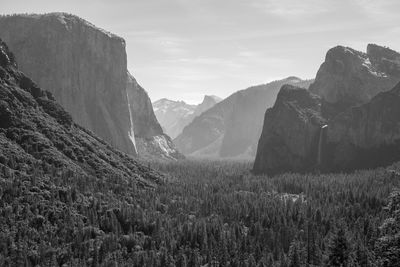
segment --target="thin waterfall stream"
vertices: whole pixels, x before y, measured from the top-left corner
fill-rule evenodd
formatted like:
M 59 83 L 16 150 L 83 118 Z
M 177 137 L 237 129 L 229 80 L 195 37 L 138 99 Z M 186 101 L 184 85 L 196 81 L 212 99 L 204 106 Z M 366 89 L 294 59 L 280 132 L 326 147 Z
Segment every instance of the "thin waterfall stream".
M 137 150 L 135 138 L 134 130 L 133 115 L 132 117 L 131 105 L 129 99 L 129 95 L 128 90 L 126 90 L 128 106 L 130 121 L 130 131 L 128 133 L 129 137 L 132 142 L 134 146 L 135 152 L 137 155 Z
M 322 164 L 323 159 L 322 158 L 323 150 L 323 146 L 325 141 L 326 133 L 328 129 L 328 125 L 323 125 L 320 130 L 320 133 L 318 145 L 317 163 L 317 166 L 320 168 Z

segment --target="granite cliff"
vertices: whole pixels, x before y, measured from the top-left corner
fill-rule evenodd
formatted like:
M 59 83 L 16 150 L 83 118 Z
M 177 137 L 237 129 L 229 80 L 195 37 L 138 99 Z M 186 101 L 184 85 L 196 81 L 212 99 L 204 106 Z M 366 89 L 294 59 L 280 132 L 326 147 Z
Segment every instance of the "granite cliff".
M 124 237 L 134 231 L 147 238 L 132 214 L 139 214 L 149 207 L 156 189 L 166 177 L 142 165 L 131 156 L 116 149 L 90 131 L 75 123 L 71 115 L 58 104 L 50 92 L 43 90 L 28 77 L 18 70 L 14 57 L 4 43 L 0 39 L 0 231 L 0 266 L 81 266 L 108 265 L 116 261 L 111 256 L 117 248 L 126 250 L 130 246 Z M 14 253 L 15 247 L 22 239 L 24 243 L 23 253 Z M 93 261 L 93 251 L 102 251 L 99 260 Z M 148 222 L 148 227 L 152 227 L 152 222 Z M 88 244 L 98 244 L 89 248 Z M 111 247 L 109 240 L 114 242 Z M 156 213 L 155 209 L 149 212 Z
M 28 75 L 41 87 L 51 92 L 55 98 L 70 114 L 77 123 L 92 131 L 111 144 L 122 151 L 134 155 L 144 155 L 158 158 L 160 154 L 153 154 L 148 151 L 139 151 L 147 147 L 141 146 L 139 150 L 135 145 L 146 141 L 138 142 L 134 139 L 148 140 L 150 134 L 163 140 L 170 139 L 161 132 L 154 116 L 151 104 L 146 92 L 127 74 L 127 60 L 125 48 L 125 42 L 122 38 L 98 28 L 86 21 L 78 17 L 63 13 L 51 13 L 43 15 L 17 15 L 0 17 L 0 35 L 14 53 L 22 71 Z M 178 154 L 171 141 L 167 142 L 172 153 L 167 155 L 162 154 L 163 158 L 173 158 L 173 153 Z
M 89 180 L 94 179 L 105 181 L 109 179 L 116 179 L 126 184 L 148 187 L 152 187 L 160 181 L 161 176 L 140 164 L 130 156 L 115 149 L 88 130 L 75 123 L 71 115 L 64 110 L 55 100 L 50 92 L 43 90 L 24 74 L 18 70 L 15 58 L 4 43 L 0 39 L 0 173 L 0 177 L 12 175 L 17 177 L 44 176 L 48 175 L 55 179 L 59 177 L 78 177 Z
M 321 115 L 321 97 L 311 94 L 308 90 L 290 85 L 284 85 L 280 91 L 274 106 L 266 111 L 263 130 L 258 144 L 257 153 L 254 165 L 254 171 L 257 173 L 265 172 L 271 175 L 278 173 L 287 171 L 296 172 L 301 172 L 314 169 L 316 164 L 315 160 L 317 156 L 318 143 L 318 139 L 321 127 L 327 123 Z
M 310 87 L 311 92 L 320 96 L 328 103 L 330 103 L 339 108 L 340 111 L 352 106 L 365 103 L 372 99 L 376 95 L 381 92 L 389 90 L 400 80 L 400 54 L 388 48 L 377 46 L 370 43 L 367 48 L 367 53 L 361 52 L 348 47 L 338 46 L 329 50 L 326 55 L 325 60 L 318 71 L 315 81 Z
M 353 107 L 340 114 L 331 120 L 327 128 L 326 135 L 326 140 L 321 144 L 323 145 L 321 153 L 322 158 L 321 169 L 325 171 L 345 171 L 363 168 L 374 168 L 388 165 L 400 160 L 400 82 L 392 90 L 380 93 L 367 103 Z
M 133 128 L 132 131 L 134 134 L 136 147 L 140 157 L 148 159 L 182 159 L 184 156 L 177 151 L 170 137 L 164 133 L 154 113 L 151 101 L 146 91 L 140 86 L 132 75 L 128 73 L 127 87 L 127 93 L 129 109 L 131 116 Z
M 370 168 L 386 165 L 400 159 L 398 145 L 400 141 L 398 133 L 400 129 L 399 96 L 399 85 L 395 85 L 400 81 L 400 54 L 388 48 L 368 44 L 367 53 L 358 52 L 352 49 L 339 46 L 328 51 L 325 62 L 321 66 L 314 83 L 310 87 L 309 92 L 299 88 L 282 87 L 281 91 L 273 108 L 269 109 L 265 114 L 263 130 L 259 142 L 256 159 L 253 167 L 255 173 L 266 173 L 272 175 L 284 172 L 334 171 L 348 171 L 361 168 Z

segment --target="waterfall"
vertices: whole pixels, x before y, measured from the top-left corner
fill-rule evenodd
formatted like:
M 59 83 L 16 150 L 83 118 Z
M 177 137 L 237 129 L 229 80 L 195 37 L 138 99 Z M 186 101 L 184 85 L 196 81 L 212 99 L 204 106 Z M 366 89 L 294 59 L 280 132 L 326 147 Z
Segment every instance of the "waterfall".
M 126 91 L 127 96 L 128 106 L 130 121 L 130 129 L 128 133 L 128 135 L 130 139 L 134 146 L 135 151 L 136 155 L 138 153 L 137 150 L 135 138 L 134 130 L 133 115 L 132 117 L 131 105 L 129 97 L 128 88 Z
M 317 163 L 318 168 L 321 168 L 322 162 L 323 161 L 322 157 L 323 151 L 323 147 L 326 137 L 326 133 L 328 129 L 328 125 L 323 125 L 320 130 L 320 133 L 318 145 Z

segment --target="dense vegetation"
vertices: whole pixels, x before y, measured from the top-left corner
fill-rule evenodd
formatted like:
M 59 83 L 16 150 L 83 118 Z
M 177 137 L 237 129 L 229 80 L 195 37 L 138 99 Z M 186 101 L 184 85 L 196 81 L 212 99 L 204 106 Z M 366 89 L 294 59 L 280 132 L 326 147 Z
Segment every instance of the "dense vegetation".
M 310 175 L 288 174 L 271 178 L 251 175 L 248 171 L 251 165 L 247 163 L 229 162 L 199 162 L 186 161 L 177 163 L 151 163 L 152 167 L 169 174 L 170 181 L 153 189 L 137 189 L 134 182 L 127 184 L 125 179 L 114 178 L 102 179 L 76 177 L 71 173 L 54 170 L 52 177 L 33 170 L 31 175 L 20 175 L 16 172 L 8 172 L 5 166 L 0 174 L 0 266 L 118 266 L 157 266 L 375 266 L 399 266 L 399 217 L 400 195 L 394 193 L 388 198 L 393 189 L 399 185 L 400 179 L 396 172 L 381 169 L 350 174 L 322 175 Z

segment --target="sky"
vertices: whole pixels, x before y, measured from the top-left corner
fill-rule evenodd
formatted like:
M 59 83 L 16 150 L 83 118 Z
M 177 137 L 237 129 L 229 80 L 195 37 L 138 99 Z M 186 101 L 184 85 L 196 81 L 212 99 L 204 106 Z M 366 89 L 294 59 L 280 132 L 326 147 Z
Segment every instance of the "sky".
M 349 46 L 365 52 L 368 42 L 383 45 L 400 51 L 400 0 L 215 0 L 34 0 L 0 0 L 0 14 L 66 12 L 80 16 L 99 27 L 123 37 L 127 43 L 128 69 L 148 92 L 152 102 L 161 98 L 185 101 L 192 104 L 200 103 L 205 94 L 226 97 L 238 90 L 290 76 L 296 76 L 302 78 L 314 78 L 325 57 L 327 50 L 337 45 Z

